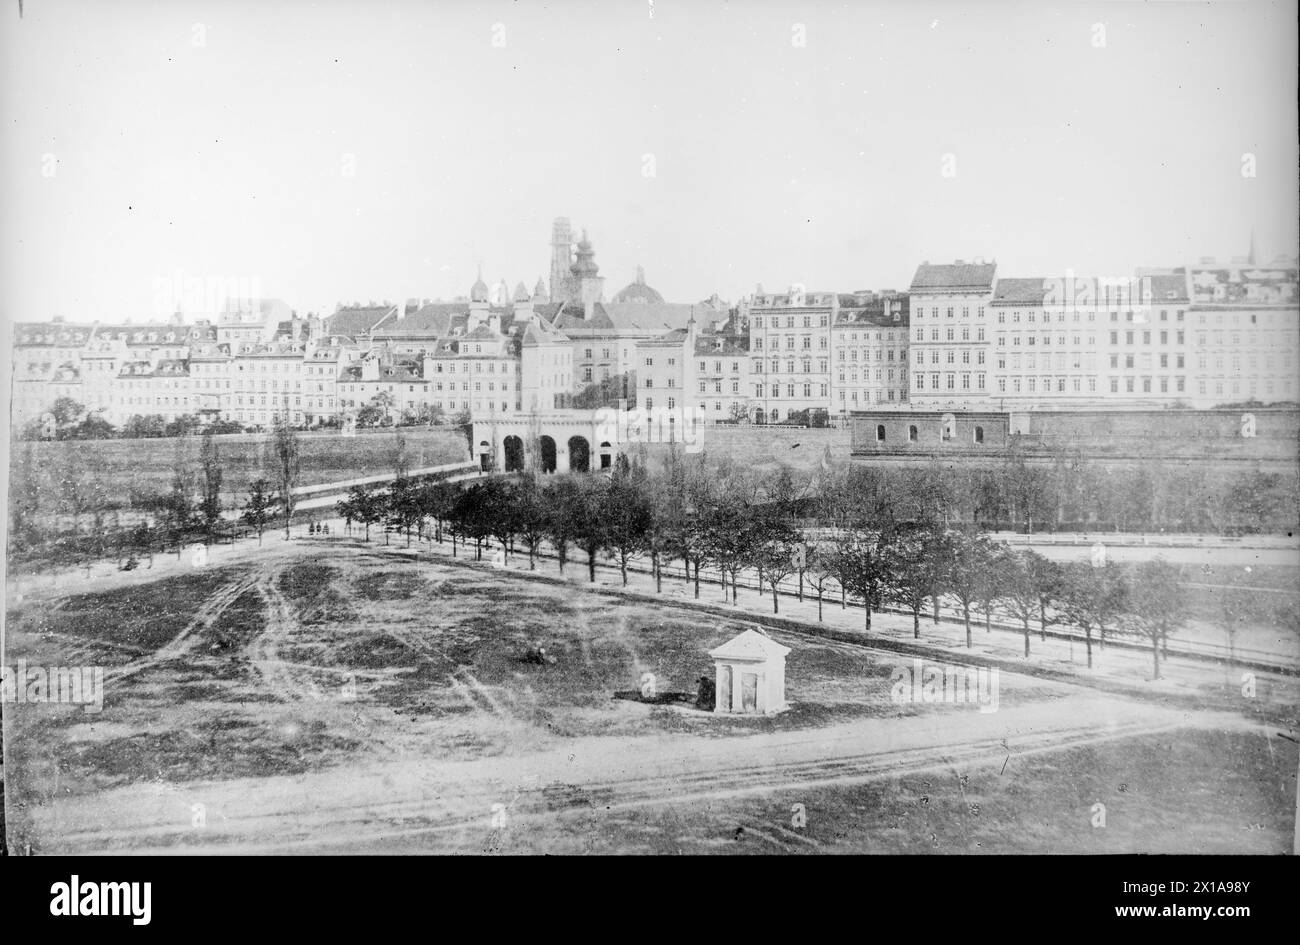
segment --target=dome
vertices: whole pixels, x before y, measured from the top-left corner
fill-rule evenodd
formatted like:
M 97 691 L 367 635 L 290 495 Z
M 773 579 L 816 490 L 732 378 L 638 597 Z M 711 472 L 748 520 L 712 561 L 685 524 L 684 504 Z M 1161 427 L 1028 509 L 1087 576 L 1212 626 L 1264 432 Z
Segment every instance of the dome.
M 658 292 L 646 284 L 643 267 L 638 266 L 636 280 L 618 292 L 614 297 L 612 301 L 616 303 L 630 302 L 663 303 L 664 299 Z

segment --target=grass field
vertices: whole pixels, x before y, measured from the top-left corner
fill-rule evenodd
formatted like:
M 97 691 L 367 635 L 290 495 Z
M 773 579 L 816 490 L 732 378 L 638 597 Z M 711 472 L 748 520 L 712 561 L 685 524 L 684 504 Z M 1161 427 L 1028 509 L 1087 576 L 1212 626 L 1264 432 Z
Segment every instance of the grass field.
M 46 479 L 46 492 L 52 497 L 58 494 L 58 479 L 73 471 L 99 482 L 110 502 L 126 503 L 131 493 L 166 492 L 170 487 L 179 446 L 197 473 L 199 437 L 180 441 L 175 438 L 124 440 L 33 442 L 34 465 Z M 334 433 L 299 434 L 302 463 L 302 485 L 307 485 L 391 473 L 398 453 L 397 435 L 390 431 L 360 431 L 353 438 Z M 242 503 L 250 482 L 264 474 L 270 435 L 243 434 L 217 437 L 223 469 L 223 492 Z M 400 431 L 410 469 L 463 461 L 468 457 L 466 442 L 462 433 L 446 429 L 404 428 Z M 27 444 L 14 442 L 10 447 L 11 471 L 20 465 Z
M 106 667 L 104 711 L 95 715 L 67 705 L 16 705 L 5 711 L 10 837 L 38 852 L 178 849 L 503 852 L 967 852 L 1212 850 L 1218 852 L 1286 852 L 1294 826 L 1295 744 L 1262 735 L 1258 721 L 1188 714 L 1070 684 L 1002 673 L 999 710 L 986 714 L 969 705 L 895 703 L 891 698 L 892 657 L 849 644 L 773 631 L 792 651 L 786 670 L 790 711 L 766 718 L 724 717 L 690 707 L 617 699 L 653 671 L 661 691 L 695 692 L 697 678 L 713 669 L 706 652 L 751 624 L 513 579 L 493 571 L 443 562 L 407 562 L 361 541 L 333 540 L 272 547 L 234 565 L 116 587 L 31 594 L 8 610 L 10 662 Z M 1100 800 L 1112 811 L 1105 832 L 1090 826 L 1089 811 Z M 537 645 L 556 657 L 548 666 L 523 659 Z M 794 804 L 803 804 L 808 824 L 791 826 Z

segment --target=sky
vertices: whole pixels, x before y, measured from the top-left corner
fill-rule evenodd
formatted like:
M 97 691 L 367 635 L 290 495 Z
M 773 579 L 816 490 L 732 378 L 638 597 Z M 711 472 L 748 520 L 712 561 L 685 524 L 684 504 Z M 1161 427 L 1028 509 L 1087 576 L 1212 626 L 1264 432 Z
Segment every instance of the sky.
M 1297 253 L 1296 3 L 1257 2 L 984 2 L 620 0 L 530 2 L 25 0 L 0 11 L 0 310 L 7 320 L 152 320 L 179 308 L 196 317 L 227 289 L 286 300 L 296 311 L 330 313 L 339 302 L 466 295 L 476 276 L 531 286 L 548 273 L 551 220 L 562 215 L 589 232 L 609 296 L 634 279 L 637 264 L 667 300 L 688 302 L 803 284 L 811 290 L 905 289 L 921 260 L 996 259 L 1000 276 L 1129 275 L 1135 269 L 1246 253 L 1252 228 L 1265 255 Z

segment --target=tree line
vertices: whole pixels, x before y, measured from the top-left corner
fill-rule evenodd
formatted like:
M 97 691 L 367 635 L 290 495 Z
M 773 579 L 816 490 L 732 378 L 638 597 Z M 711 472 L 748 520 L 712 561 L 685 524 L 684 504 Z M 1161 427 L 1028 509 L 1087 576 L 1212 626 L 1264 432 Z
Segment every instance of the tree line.
M 464 486 L 398 479 L 388 491 L 358 486 L 336 508 L 349 529 L 360 527 L 369 542 L 373 526 L 410 540 L 451 541 L 453 555 L 497 550 L 502 556 L 525 555 L 533 570 L 544 545 L 555 555 L 560 572 L 578 555 L 592 583 L 602 558 L 616 565 L 626 586 L 631 563 L 645 561 L 658 591 L 662 591 L 665 568 L 677 561 L 698 599 L 702 569 L 720 583 L 725 599 L 738 600 L 741 574 L 756 574 L 759 594 L 770 594 L 774 613 L 779 613 L 781 592 L 816 597 L 820 621 L 827 592 L 837 593 L 840 607 L 861 606 L 865 632 L 871 632 L 873 615 L 887 609 L 911 614 L 914 637 L 921 638 L 923 620 L 939 623 L 941 606 L 955 608 L 964 624 L 966 647 L 972 647 L 974 627 L 1012 620 L 1020 627 L 1027 659 L 1035 633 L 1041 641 L 1054 623 L 1081 630 L 1087 663 L 1118 634 L 1149 644 L 1156 678 L 1170 638 L 1185 628 L 1191 615 L 1181 569 L 1158 558 L 1130 568 L 1110 562 L 1058 564 L 1033 551 L 995 541 L 976 527 L 946 522 L 937 514 L 900 517 L 879 490 L 879 481 L 860 467 L 829 468 L 802 480 L 787 468 L 760 475 L 725 462 L 718 468 L 671 453 L 662 474 L 651 475 L 644 463 L 620 455 L 610 476 L 500 476 Z M 1247 592 L 1231 595 L 1230 648 L 1240 627 L 1256 618 L 1294 623 L 1294 607 L 1280 607 L 1275 615 Z M 818 525 L 807 529 L 810 512 Z

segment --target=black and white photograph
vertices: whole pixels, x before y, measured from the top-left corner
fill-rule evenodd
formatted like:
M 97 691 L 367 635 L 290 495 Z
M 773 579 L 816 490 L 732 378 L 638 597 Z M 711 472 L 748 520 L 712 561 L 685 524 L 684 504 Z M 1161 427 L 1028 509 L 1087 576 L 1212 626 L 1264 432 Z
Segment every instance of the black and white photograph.
M 7 397 L 0 844 L 7 856 L 802 856 L 1290 856 L 1300 853 L 1300 219 L 1296 2 L 529 0 L 7 0 L 0 12 L 0 296 Z M 1207 867 L 1126 874 L 1095 905 L 1228 923 L 1249 915 L 1247 878 Z M 148 925 L 150 898 L 71 869 L 33 909 L 55 916 L 129 915 Z

